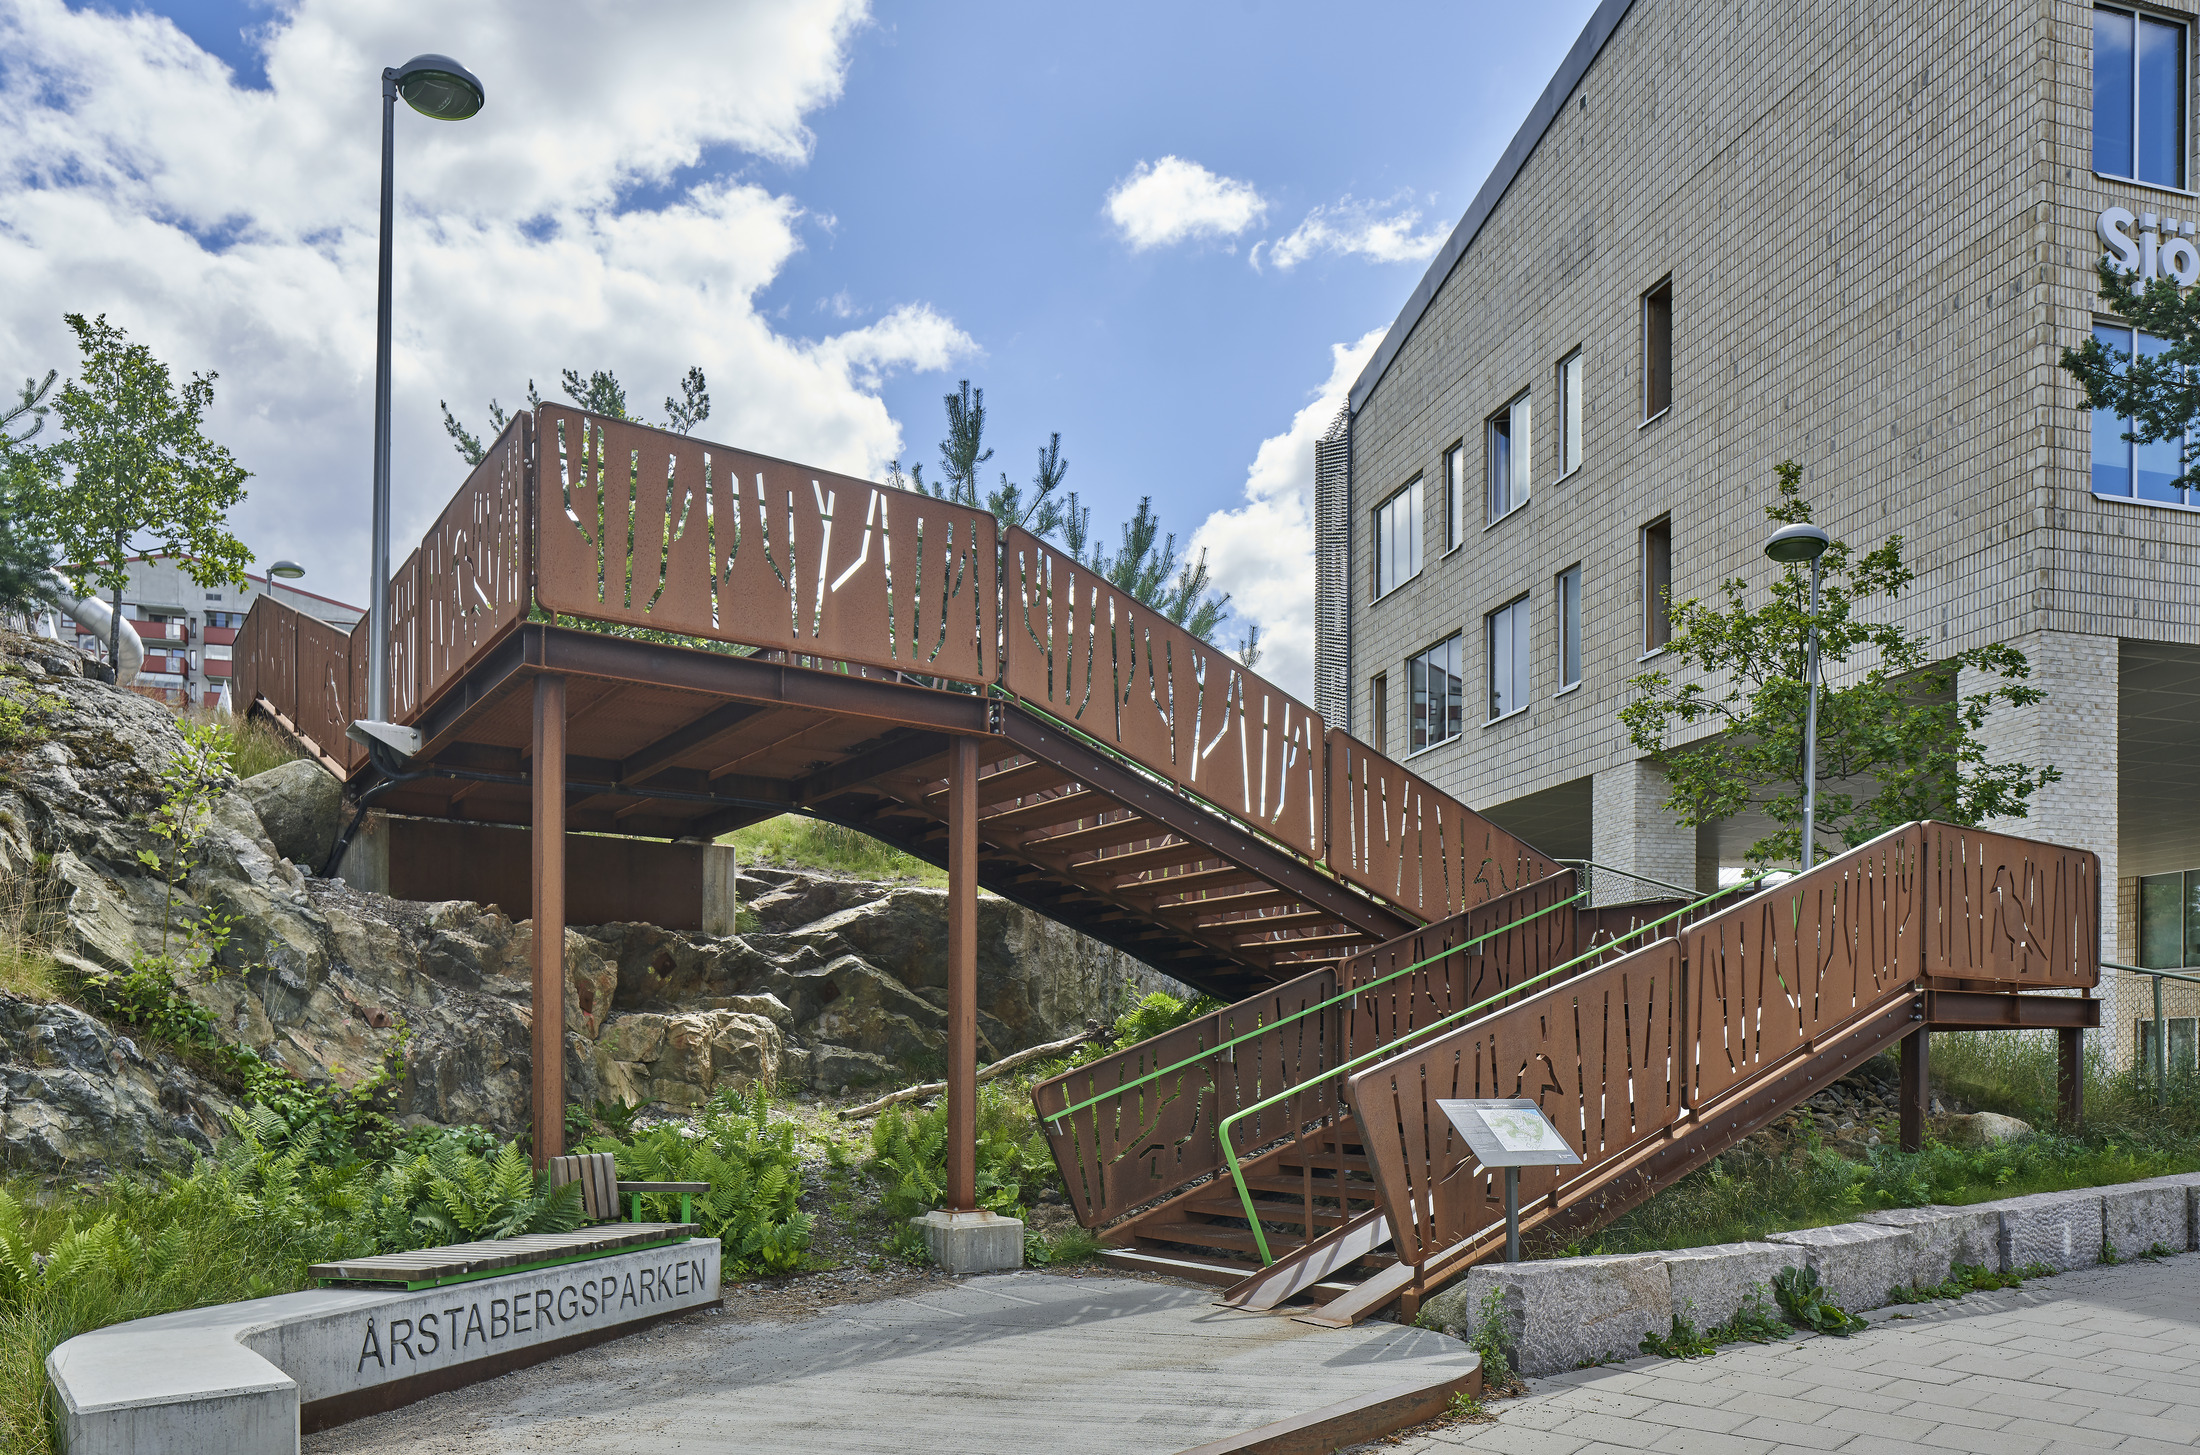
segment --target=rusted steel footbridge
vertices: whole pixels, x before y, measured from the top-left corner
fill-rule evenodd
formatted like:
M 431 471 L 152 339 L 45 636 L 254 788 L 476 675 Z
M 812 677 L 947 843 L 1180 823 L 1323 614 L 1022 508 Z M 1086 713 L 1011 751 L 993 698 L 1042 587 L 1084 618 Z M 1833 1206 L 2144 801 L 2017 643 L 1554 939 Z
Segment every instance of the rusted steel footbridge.
M 1888 1045 L 1904 1048 L 1904 1139 L 1920 1135 L 1927 1029 L 2036 1027 L 2060 1031 L 2069 1110 L 2075 1111 L 2079 1034 L 2098 1022 L 2098 861 L 2089 853 L 1947 824 L 1914 823 L 1774 886 L 1626 903 L 1460 804 L 1035 536 L 972 507 L 546 404 L 513 420 L 391 582 L 393 716 L 422 739 L 406 758 L 346 738 L 366 699 L 366 625 L 347 636 L 263 596 L 235 646 L 241 698 L 300 738 L 365 805 L 426 821 L 532 827 L 536 1158 L 562 1151 L 564 836 L 580 832 L 695 842 L 788 811 L 856 828 L 949 870 L 950 1203 L 974 1208 L 975 894 L 981 884 L 1233 1004 L 1039 1086 L 1034 1093 L 1076 1211 L 1120 1261 L 1230 1285 L 1229 1302 L 1341 1323 L 1422 1295 L 1502 1245 L 1494 1184 L 1434 1106 L 1440 1097 L 1529 1096 L 1566 1132 L 1583 1164 L 1524 1173 L 1525 1226 L 1559 1231 L 1616 1216 Z

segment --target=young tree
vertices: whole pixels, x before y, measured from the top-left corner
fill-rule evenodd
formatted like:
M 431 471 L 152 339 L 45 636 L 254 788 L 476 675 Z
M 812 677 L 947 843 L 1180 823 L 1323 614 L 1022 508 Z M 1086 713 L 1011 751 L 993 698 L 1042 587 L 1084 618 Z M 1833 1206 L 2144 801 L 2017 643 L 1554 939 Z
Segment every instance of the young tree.
M 50 369 L 43 382 L 27 378 L 17 404 L 0 413 L 0 615 L 31 611 L 39 605 L 45 573 L 57 562 L 51 543 L 28 533 L 24 519 L 30 492 L 52 468 L 44 452 L 20 448 L 42 431 L 50 407 L 43 401 L 59 375 Z
M 43 451 L 49 465 L 24 491 L 21 506 L 27 533 L 54 543 L 69 564 L 65 569 L 79 592 L 95 585 L 112 593 L 109 661 L 118 659 L 122 591 L 135 538 L 150 537 L 164 552 L 181 557 L 187 574 L 201 585 L 242 584 L 253 555 L 226 528 L 227 512 L 244 498 L 249 472 L 202 432 L 205 412 L 213 402 L 215 373 L 196 374 L 178 391 L 167 366 L 105 319 L 67 314 L 82 353 L 82 378 L 69 380 L 51 407 L 67 438 Z
M 1112 556 L 1090 539 L 1090 508 L 1082 506 L 1075 491 L 1056 498 L 1069 466 L 1061 456 L 1059 431 L 1039 450 L 1030 492 L 1001 471 L 999 487 L 981 492 L 978 471 L 995 453 L 984 444 L 984 391 L 964 379 L 956 392 L 943 396 L 949 436 L 939 443 L 943 480 L 937 484 L 925 480 L 922 464 L 914 464 L 905 478 L 897 461 L 890 466 L 891 482 L 960 504 L 988 510 L 1006 525 L 1019 525 L 1042 537 L 1057 534 L 1073 559 L 1209 643 L 1227 618 L 1229 595 L 1209 595 L 1210 575 L 1204 552 L 1194 561 L 1179 562 L 1174 533 L 1162 537 L 1150 496 L 1143 498 L 1133 518 L 1122 526 L 1121 548 Z M 1257 634 L 1245 646 L 1247 667 L 1259 654 Z
M 2107 409 L 2135 426 L 2121 437 L 2143 444 L 2180 441 L 2180 474 L 2172 484 L 2200 486 L 2200 393 L 2200 288 L 2188 292 L 2167 276 L 2142 284 L 2135 274 L 2120 273 L 2104 255 L 2097 267 L 2104 310 L 2134 325 L 2139 332 L 2161 341 L 2161 347 L 2137 354 L 2104 345 L 2098 338 L 2088 338 L 2079 348 L 2062 348 L 2059 364 L 2081 384 L 2088 409 Z
M 588 412 L 620 420 L 648 423 L 643 417 L 629 410 L 626 391 L 611 370 L 596 370 L 585 378 L 569 367 L 561 372 L 561 386 L 576 406 Z M 668 395 L 664 401 L 665 428 L 684 436 L 709 417 L 711 406 L 704 371 L 693 365 L 681 381 L 679 399 Z M 483 438 L 466 429 L 449 408 L 446 401 L 439 401 L 446 431 L 469 466 L 480 464 L 487 453 Z M 490 428 L 486 436 L 490 442 L 500 435 L 511 417 L 496 398 L 489 403 Z M 540 407 L 541 397 L 531 378 L 524 397 L 530 410 Z
M 1893 826 L 1929 815 L 1964 824 L 2026 815 L 2032 794 L 2062 776 L 2052 765 L 1988 764 L 1979 734 L 1991 710 L 2039 702 L 2024 655 L 2004 643 L 1972 648 L 1935 661 L 1925 636 L 1859 617 L 1858 607 L 1873 600 L 1894 600 L 1912 579 L 1897 536 L 1860 557 L 1839 541 L 1825 551 L 1818 620 L 1821 673 L 1862 653 L 1870 664 L 1855 681 L 1836 687 L 1821 683 L 1818 716 L 1816 829 L 1850 848 Z M 1747 850 L 1753 866 L 1800 861 L 1803 778 L 1804 640 L 1808 621 L 1808 566 L 1789 565 L 1775 578 L 1764 606 L 1750 607 L 1748 582 L 1737 576 L 1722 584 L 1722 604 L 1688 600 L 1670 608 L 1674 631 L 1662 666 L 1629 679 L 1635 698 L 1619 715 L 1637 749 L 1661 756 L 1674 788 L 1668 806 L 1684 824 L 1701 825 L 1755 807 L 1782 827 Z M 1765 514 L 1781 525 L 1811 520 L 1810 506 L 1800 495 L 1801 468 L 1791 460 L 1777 467 L 1778 497 Z M 1965 696 L 1957 691 L 1962 667 L 1999 680 Z M 1717 735 L 1680 747 L 1673 740 L 1707 726 Z M 1697 669 L 1714 681 L 1677 680 L 1678 669 Z

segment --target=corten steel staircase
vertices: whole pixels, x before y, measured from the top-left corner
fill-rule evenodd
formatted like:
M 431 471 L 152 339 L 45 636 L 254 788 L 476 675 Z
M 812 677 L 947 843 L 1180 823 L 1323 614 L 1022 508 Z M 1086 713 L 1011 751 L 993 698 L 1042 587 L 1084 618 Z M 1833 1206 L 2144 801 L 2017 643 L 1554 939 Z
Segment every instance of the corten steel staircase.
M 392 581 L 393 715 L 425 739 L 411 761 L 375 760 L 344 735 L 364 700 L 365 624 L 348 636 L 264 597 L 235 644 L 239 698 L 287 728 L 339 775 L 360 805 L 435 820 L 532 823 L 531 683 L 545 675 L 561 680 L 566 830 L 702 840 L 785 811 L 856 827 L 938 864 L 947 857 L 949 745 L 979 744 L 979 882 L 1212 994 L 1233 1000 L 1334 966 L 1346 956 L 1561 872 L 1557 864 L 1324 722 L 1319 715 L 1023 530 L 1002 530 L 985 511 L 548 404 L 511 423 Z
M 2060 1028 L 2071 1073 L 2078 1029 L 2098 1023 L 2098 863 L 2092 854 L 1973 829 L 1925 822 L 1904 827 L 1774 887 L 1656 914 L 1644 925 L 1567 926 L 1570 884 L 1539 885 L 1240 1006 L 1040 1086 L 1035 1093 L 1080 1214 L 1121 1248 L 1114 1258 L 1233 1284 L 1224 1302 L 1265 1309 L 1306 1294 L 1326 1305 L 1306 1320 L 1341 1325 L 1399 1299 L 1411 1313 L 1425 1294 L 1503 1247 L 1502 1181 L 1478 1165 L 1435 1104 L 1442 1098 L 1528 1097 L 1537 1101 L 1583 1157 L 1580 1167 L 1522 1170 L 1523 1229 L 1575 1233 L 1619 1215 L 1891 1044 L 1921 1052 L 1919 1029 Z M 1922 1055 L 1905 1062 L 1907 1104 L 1923 1087 Z M 1245 1273 L 1255 1250 L 1275 1261 Z

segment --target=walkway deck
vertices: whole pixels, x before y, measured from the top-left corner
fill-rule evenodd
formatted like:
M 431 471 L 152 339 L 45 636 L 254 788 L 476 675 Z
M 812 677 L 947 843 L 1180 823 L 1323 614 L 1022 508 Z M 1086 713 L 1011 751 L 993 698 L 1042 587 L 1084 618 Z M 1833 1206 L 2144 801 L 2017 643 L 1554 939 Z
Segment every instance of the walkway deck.
M 1496 1405 L 1496 1424 L 1457 1426 L 1398 1444 L 1361 1447 L 1370 1455 L 1454 1455 L 1462 1449 L 1516 1455 L 1607 1455 L 1654 1451 L 1666 1455 L 1757 1455 L 1806 1450 L 1855 1455 L 1948 1455 L 1949 1451 L 2034 1455 L 2110 1451 L 2122 1455 L 2161 1455 L 2200 1448 L 2200 1255 L 2065 1273 L 2015 1290 L 1871 1314 L 1874 1327 L 1847 1340 L 1808 1338 L 1765 1347 L 1737 1346 L 1700 1362 L 1651 1359 L 1533 1381 L 1533 1396 Z
M 661 1455 L 771 1451 L 778 1455 L 904 1455 L 941 1449 L 964 1455 L 1167 1455 L 1389 1385 L 1467 1372 L 1472 1360 L 1457 1340 L 1387 1323 L 1328 1333 L 1286 1319 L 1215 1309 L 1211 1290 L 1121 1279 L 1026 1272 L 973 1279 L 915 1297 L 844 1307 L 791 1325 L 702 1315 L 385 1415 L 306 1437 L 310 1455 L 358 1452 L 489 1452 L 552 1449 Z

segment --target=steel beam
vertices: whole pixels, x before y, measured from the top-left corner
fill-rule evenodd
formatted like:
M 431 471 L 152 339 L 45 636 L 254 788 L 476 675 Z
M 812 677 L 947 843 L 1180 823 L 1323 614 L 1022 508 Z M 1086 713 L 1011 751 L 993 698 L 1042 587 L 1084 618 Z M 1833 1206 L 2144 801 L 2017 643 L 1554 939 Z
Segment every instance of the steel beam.
M 2099 1028 L 2102 1001 L 2072 996 L 1960 990 L 1928 989 L 1925 994 L 1927 1024 L 1936 1030 Z
M 1900 1150 L 1909 1154 L 1922 1151 L 1925 1122 L 1930 1103 L 1929 1080 L 1930 1029 L 1921 1025 L 1901 1041 L 1899 1081 Z

